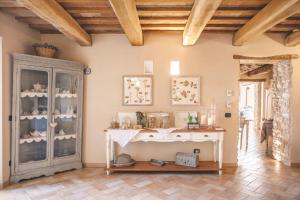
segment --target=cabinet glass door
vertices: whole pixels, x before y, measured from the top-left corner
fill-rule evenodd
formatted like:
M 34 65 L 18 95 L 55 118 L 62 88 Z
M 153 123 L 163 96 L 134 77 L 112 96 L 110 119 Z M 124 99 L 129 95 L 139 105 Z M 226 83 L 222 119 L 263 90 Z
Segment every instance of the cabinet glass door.
M 79 76 L 76 72 L 58 71 L 54 71 L 54 88 L 53 115 L 52 120 L 55 124 L 54 133 L 54 141 L 53 158 L 60 158 L 62 157 L 76 155 L 78 150 L 78 141 L 79 119 L 78 113 L 79 105 L 79 96 L 78 98 L 79 90 L 78 86 L 79 82 Z
M 48 160 L 49 134 L 48 127 L 48 123 L 49 97 L 48 99 L 50 93 L 48 89 L 50 72 L 45 70 L 41 70 L 26 68 L 22 68 L 20 71 L 20 77 L 18 85 L 18 92 L 17 107 L 19 115 L 18 114 L 16 119 L 17 127 L 17 141 L 19 145 L 17 147 L 18 157 L 18 161 L 21 165 L 31 163 L 35 161 L 44 161 Z M 31 165 L 30 168 L 35 167 Z

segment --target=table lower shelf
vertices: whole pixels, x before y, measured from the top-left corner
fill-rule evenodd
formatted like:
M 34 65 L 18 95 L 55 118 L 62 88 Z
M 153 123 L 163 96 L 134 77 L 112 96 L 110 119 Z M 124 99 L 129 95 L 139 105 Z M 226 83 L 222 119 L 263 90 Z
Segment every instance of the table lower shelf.
M 199 162 L 199 166 L 194 168 L 195 167 L 179 166 L 174 164 L 174 162 L 169 162 L 171 163 L 164 166 L 158 166 L 152 165 L 147 161 L 137 161 L 135 165 L 128 167 L 115 167 L 107 168 L 108 173 L 109 172 L 216 172 L 220 171 L 219 167 L 218 162 L 208 161 L 203 161 Z

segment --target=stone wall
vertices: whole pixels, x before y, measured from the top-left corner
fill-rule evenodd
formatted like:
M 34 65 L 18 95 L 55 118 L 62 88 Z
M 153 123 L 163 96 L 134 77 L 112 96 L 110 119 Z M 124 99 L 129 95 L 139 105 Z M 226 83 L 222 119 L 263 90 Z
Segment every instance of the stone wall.
M 291 138 L 292 133 L 291 126 L 291 115 L 290 110 L 291 102 L 290 104 L 291 88 L 291 84 L 292 70 L 291 61 L 285 60 L 274 64 L 272 85 L 273 101 L 273 107 L 272 105 L 274 122 L 273 123 L 273 145 L 272 149 L 274 158 L 282 161 L 285 165 L 290 165 Z

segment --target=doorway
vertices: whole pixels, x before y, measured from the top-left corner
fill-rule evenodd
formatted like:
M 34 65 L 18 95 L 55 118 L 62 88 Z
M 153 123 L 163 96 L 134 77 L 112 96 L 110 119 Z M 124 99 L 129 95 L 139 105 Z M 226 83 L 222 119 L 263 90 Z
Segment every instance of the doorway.
M 239 165 L 247 164 L 251 162 L 260 163 L 261 160 L 268 158 L 272 158 L 272 128 L 273 122 L 272 109 L 272 99 L 270 95 L 272 92 L 272 84 L 274 67 L 273 64 L 267 63 L 255 63 L 247 62 L 247 64 L 240 64 L 239 99 L 239 114 L 240 112 L 239 121 L 238 156 Z M 264 138 L 262 136 L 262 131 L 266 129 L 266 123 L 269 122 L 270 128 Z
M 268 142 L 268 147 L 266 141 L 261 141 L 261 128 L 265 122 L 265 118 L 264 97 L 264 91 L 265 91 L 263 82 L 249 81 L 241 81 L 239 84 L 239 114 L 240 112 L 239 121 L 239 127 L 238 150 L 238 160 L 240 165 L 244 162 L 251 160 L 259 159 L 263 157 L 272 157 L 272 147 L 271 142 Z M 272 141 L 271 134 L 269 134 L 267 140 Z
M 294 55 L 283 55 L 267 57 L 253 57 L 234 55 L 234 58 L 239 60 L 240 66 L 240 80 L 241 85 L 240 114 L 239 141 L 243 142 L 248 140 L 248 146 L 243 148 L 243 144 L 239 143 L 238 150 L 239 148 L 238 159 L 240 165 L 242 163 L 247 164 L 257 158 L 260 164 L 267 160 L 262 158 L 276 159 L 289 166 L 291 163 L 292 131 L 291 116 L 291 80 L 293 69 L 291 60 L 298 57 Z M 244 128 L 243 124 L 247 124 L 248 128 Z M 250 120 L 247 120 L 246 116 L 250 116 Z M 243 162 L 246 158 L 247 162 Z M 246 133 L 248 129 L 248 134 Z M 248 137 L 244 139 L 247 135 Z

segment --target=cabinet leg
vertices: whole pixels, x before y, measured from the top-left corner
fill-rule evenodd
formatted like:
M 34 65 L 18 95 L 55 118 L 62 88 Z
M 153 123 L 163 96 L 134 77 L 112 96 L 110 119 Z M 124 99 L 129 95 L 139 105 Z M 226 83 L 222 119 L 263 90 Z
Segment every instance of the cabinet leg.
M 218 170 L 220 171 L 218 172 L 220 177 L 222 174 L 222 170 Z
M 111 173 L 110 170 L 107 169 L 106 172 L 106 173 L 108 177 Z

